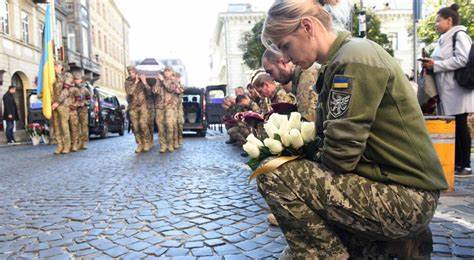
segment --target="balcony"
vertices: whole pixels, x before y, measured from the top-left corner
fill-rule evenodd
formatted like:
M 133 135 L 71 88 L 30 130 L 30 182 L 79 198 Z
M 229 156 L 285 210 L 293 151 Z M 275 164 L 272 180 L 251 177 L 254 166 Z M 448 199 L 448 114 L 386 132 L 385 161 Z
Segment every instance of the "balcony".
M 101 65 L 90 58 L 85 57 L 78 53 L 71 50 L 67 50 L 68 61 L 71 67 L 79 68 L 83 69 L 87 72 L 92 72 L 93 74 L 100 75 L 101 67 Z

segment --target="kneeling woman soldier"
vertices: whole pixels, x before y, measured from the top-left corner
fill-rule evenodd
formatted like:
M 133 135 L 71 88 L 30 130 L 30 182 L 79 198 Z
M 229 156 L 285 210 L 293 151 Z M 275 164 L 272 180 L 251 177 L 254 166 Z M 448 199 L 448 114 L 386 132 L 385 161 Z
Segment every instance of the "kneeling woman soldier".
M 332 28 L 331 16 L 315 0 L 277 0 L 270 9 L 264 25 L 262 40 L 267 47 L 282 52 L 295 64 L 307 70 L 315 61 L 323 65 L 316 85 L 319 96 L 317 107 L 317 131 L 323 145 L 314 156 L 315 162 L 307 160 L 292 161 L 269 173 L 259 176 L 257 180 L 258 187 L 281 226 L 289 245 L 284 254 L 297 259 L 346 259 L 350 256 L 344 237 L 362 237 L 378 240 L 388 240 L 415 236 L 426 230 L 437 206 L 440 190 L 446 189 L 447 185 L 442 168 L 424 124 L 423 116 L 409 82 L 396 60 L 377 44 L 366 39 L 352 38 L 349 32 L 335 32 Z

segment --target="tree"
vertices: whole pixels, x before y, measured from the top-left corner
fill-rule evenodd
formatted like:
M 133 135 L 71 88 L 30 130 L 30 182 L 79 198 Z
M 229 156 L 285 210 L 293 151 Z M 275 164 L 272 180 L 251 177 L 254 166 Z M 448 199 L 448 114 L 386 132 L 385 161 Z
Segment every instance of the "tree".
M 381 32 L 380 29 L 381 22 L 379 17 L 372 11 L 364 8 L 362 9 L 356 6 L 354 12 L 356 14 L 357 14 L 361 11 L 365 11 L 366 14 L 367 32 L 366 31 L 367 38 L 375 42 L 384 48 L 389 54 L 393 56 L 393 51 L 391 42 L 386 34 Z M 353 36 L 357 37 L 359 30 L 359 24 L 357 15 L 355 15 L 353 17 L 353 28 L 352 32 Z
M 429 7 L 433 8 L 434 12 L 433 12 L 421 21 L 417 31 L 419 36 L 420 40 L 428 45 L 432 44 L 439 38 L 439 34 L 435 28 L 435 21 L 437 14 L 436 14 L 439 9 L 443 7 L 442 1 L 438 0 L 431 0 L 426 3 Z M 451 0 L 446 7 L 454 3 L 458 4 L 460 7 L 459 11 L 460 17 L 460 23 L 467 27 L 467 31 L 471 38 L 474 38 L 474 23 L 472 20 L 474 16 L 474 9 L 472 5 L 471 0 Z
M 240 46 L 241 50 L 244 52 L 243 59 L 246 65 L 251 69 L 257 69 L 262 66 L 261 62 L 261 58 L 265 50 L 265 48 L 261 41 L 261 35 L 263 28 L 264 18 L 262 20 L 255 24 L 251 31 L 248 32 L 243 35 L 242 40 Z

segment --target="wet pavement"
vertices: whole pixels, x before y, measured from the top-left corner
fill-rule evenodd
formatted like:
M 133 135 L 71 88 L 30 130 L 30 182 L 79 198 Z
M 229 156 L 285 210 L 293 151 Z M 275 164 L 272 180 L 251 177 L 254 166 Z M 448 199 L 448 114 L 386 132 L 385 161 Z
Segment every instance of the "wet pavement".
M 173 154 L 159 154 L 156 146 L 150 153 L 139 155 L 134 154 L 134 140 L 132 135 L 91 141 L 89 150 L 63 156 L 52 155 L 54 146 L 20 146 L 0 148 L 0 258 L 47 258 L 58 259 L 81 258 L 117 258 L 132 259 L 160 257 L 178 259 L 276 259 L 287 243 L 278 228 L 270 227 L 266 219 L 268 212 L 266 205 L 256 189 L 255 183 L 248 184 L 247 178 L 250 172 L 236 147 L 224 144 L 225 136 L 213 132 L 205 138 L 186 137 L 184 147 Z M 457 182 L 458 191 L 450 194 L 443 194 L 439 208 L 431 225 L 434 242 L 434 257 L 439 259 L 457 257 L 474 258 L 474 179 L 467 178 Z

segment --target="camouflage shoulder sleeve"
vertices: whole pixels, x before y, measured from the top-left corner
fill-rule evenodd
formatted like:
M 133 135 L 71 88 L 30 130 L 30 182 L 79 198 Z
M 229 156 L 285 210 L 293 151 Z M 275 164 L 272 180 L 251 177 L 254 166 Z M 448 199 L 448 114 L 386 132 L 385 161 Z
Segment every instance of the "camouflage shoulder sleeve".
M 70 92 L 69 94 L 69 89 L 65 88 L 63 88 L 60 93 L 59 97 L 57 101 L 60 104 L 66 103 L 64 102 L 66 101 L 68 97 L 69 99 Z
M 332 84 L 326 87 L 329 91 L 326 104 L 325 105 L 327 110 L 326 119 L 323 126 L 324 130 L 324 141 L 320 156 L 322 163 L 331 169 L 337 172 L 352 172 L 356 167 L 361 157 L 365 150 L 367 141 L 374 121 L 389 81 L 391 74 L 389 69 L 357 63 L 348 63 L 339 65 L 330 71 L 331 79 L 327 84 Z
M 301 74 L 298 82 L 297 91 L 296 97 L 297 101 L 298 110 L 306 120 L 315 122 L 316 118 L 316 113 L 317 93 L 312 89 L 315 84 L 317 75 L 315 70 L 306 70 Z
M 288 93 L 283 89 L 281 89 L 277 92 L 276 97 L 276 103 L 287 103 L 296 104 L 296 98 L 292 93 Z

